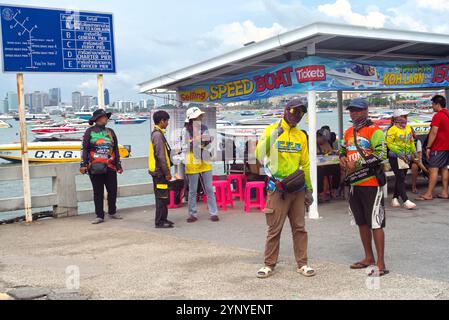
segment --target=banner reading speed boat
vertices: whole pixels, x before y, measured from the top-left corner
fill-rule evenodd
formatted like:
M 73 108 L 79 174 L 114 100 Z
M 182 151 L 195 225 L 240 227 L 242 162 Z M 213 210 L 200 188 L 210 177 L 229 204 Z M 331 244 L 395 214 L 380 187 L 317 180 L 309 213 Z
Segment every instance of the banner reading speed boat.
M 311 91 L 359 90 L 398 89 L 441 88 L 449 86 L 449 61 L 436 62 L 394 61 L 390 62 L 376 61 L 337 60 L 313 56 L 300 60 L 288 62 L 277 66 L 233 77 L 217 82 L 202 83 L 198 85 L 182 87 L 178 90 L 182 101 L 199 102 L 230 102 L 250 100 L 259 100 L 282 95 Z

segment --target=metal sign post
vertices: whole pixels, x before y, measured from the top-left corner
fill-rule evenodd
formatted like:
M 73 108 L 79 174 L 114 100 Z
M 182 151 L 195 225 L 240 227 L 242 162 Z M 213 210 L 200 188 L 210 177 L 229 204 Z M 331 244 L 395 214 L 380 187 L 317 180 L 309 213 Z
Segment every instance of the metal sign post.
M 97 77 L 98 95 L 98 105 L 99 109 L 105 109 L 104 93 L 104 89 L 103 74 L 98 74 Z
M 20 126 L 20 135 L 21 151 L 22 165 L 23 185 L 24 203 L 26 219 L 26 223 L 31 223 L 33 219 L 32 214 L 31 194 L 30 185 L 29 163 L 28 158 L 27 130 L 26 125 L 24 86 L 24 78 L 22 73 L 18 73 L 17 76 L 18 109 L 19 114 Z

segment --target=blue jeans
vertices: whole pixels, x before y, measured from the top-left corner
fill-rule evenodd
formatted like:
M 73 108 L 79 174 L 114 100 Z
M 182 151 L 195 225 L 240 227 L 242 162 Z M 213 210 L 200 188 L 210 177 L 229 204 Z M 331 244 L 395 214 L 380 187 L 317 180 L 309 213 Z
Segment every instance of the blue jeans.
M 189 211 L 189 215 L 196 217 L 198 213 L 197 204 L 197 198 L 198 182 L 201 174 L 204 185 L 204 188 L 207 195 L 207 202 L 209 210 L 210 215 L 214 216 L 218 215 L 218 212 L 214 190 L 212 183 L 212 171 L 208 171 L 200 174 L 187 174 L 189 185 L 189 192 L 188 199 Z

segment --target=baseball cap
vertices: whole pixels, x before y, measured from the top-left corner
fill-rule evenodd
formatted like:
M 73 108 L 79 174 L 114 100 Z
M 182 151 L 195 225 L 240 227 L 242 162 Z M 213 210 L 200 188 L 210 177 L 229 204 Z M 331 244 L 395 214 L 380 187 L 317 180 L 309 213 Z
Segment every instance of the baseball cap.
M 353 99 L 349 105 L 350 106 L 346 109 L 348 110 L 351 108 L 357 108 L 363 110 L 369 109 L 368 108 L 369 106 L 366 100 L 362 98 L 355 98 L 357 99 Z
M 308 104 L 306 100 L 304 99 L 298 98 L 294 98 L 286 104 L 286 109 L 297 108 L 298 108 L 302 107 L 305 113 L 308 109 Z
M 402 109 L 398 109 L 394 111 L 393 116 L 395 118 L 403 116 L 405 116 L 409 115 L 410 112 L 407 111 Z

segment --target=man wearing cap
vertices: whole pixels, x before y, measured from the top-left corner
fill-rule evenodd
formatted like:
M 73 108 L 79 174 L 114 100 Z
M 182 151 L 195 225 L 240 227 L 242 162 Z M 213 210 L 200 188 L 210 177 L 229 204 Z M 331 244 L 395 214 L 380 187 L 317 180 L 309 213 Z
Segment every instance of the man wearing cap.
M 312 187 L 310 176 L 310 166 L 307 137 L 297 126 L 307 111 L 307 103 L 296 97 L 286 105 L 283 119 L 279 122 L 268 127 L 265 131 L 256 148 L 256 158 L 264 165 L 270 179 L 267 186 L 268 196 L 265 211 L 268 232 L 265 249 L 265 266 L 256 273 L 259 278 L 267 278 L 272 275 L 278 261 L 281 234 L 286 218 L 288 217 L 292 228 L 294 247 L 294 252 L 297 264 L 297 272 L 307 277 L 315 276 L 315 270 L 308 265 L 307 249 L 308 245 L 308 237 L 305 227 L 305 207 L 313 204 Z M 286 191 L 284 181 L 289 177 L 297 173 L 301 168 L 303 172 L 305 184 L 295 190 Z
M 186 114 L 185 127 L 182 134 L 182 148 L 185 155 L 186 174 L 188 181 L 189 190 L 188 199 L 189 209 L 187 223 L 195 223 L 198 219 L 197 196 L 198 184 L 200 180 L 204 190 L 207 195 L 207 201 L 211 222 L 219 222 L 217 203 L 213 186 L 212 159 L 211 149 L 212 145 L 212 140 L 207 127 L 203 122 L 204 112 L 196 107 L 188 109 Z
M 412 161 L 417 158 L 416 149 L 413 136 L 413 130 L 407 123 L 409 112 L 399 109 L 394 111 L 392 122 L 392 125 L 387 132 L 386 142 L 388 147 L 388 156 L 391 167 L 395 175 L 395 188 L 392 203 L 392 207 L 396 208 L 401 207 L 399 200 L 401 198 L 406 209 L 411 210 L 416 209 L 416 204 L 410 201 L 407 196 L 405 179 L 410 168 Z
M 385 176 L 382 163 L 387 157 L 384 132 L 369 119 L 368 104 L 364 99 L 359 98 L 352 100 L 348 108 L 353 125 L 345 134 L 340 156 L 340 163 L 347 173 L 346 182 L 351 185 L 349 202 L 350 210 L 358 226 L 365 253 L 364 259 L 351 265 L 351 269 L 365 269 L 376 264 L 372 246 L 373 237 L 377 253 L 377 267 L 369 273 L 369 276 L 383 276 L 389 273 L 385 266 L 384 255 L 385 237 L 384 233 L 385 223 L 385 212 L 382 186 L 385 182 Z
M 92 127 L 88 128 L 85 133 L 83 138 L 81 154 L 81 166 L 80 171 L 83 175 L 88 173 L 93 187 L 96 218 L 92 223 L 99 224 L 104 222 L 104 210 L 103 203 L 105 186 L 108 193 L 108 214 L 111 219 L 123 219 L 116 212 L 117 184 L 117 173 L 122 174 L 123 170 L 121 164 L 117 137 L 112 129 L 106 127 L 111 114 L 101 109 L 95 111 L 89 122 Z

